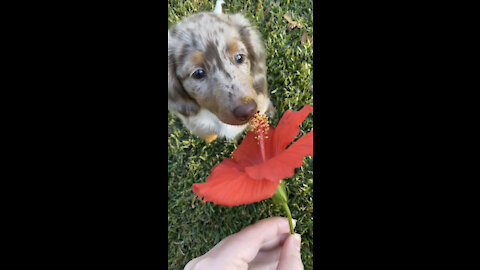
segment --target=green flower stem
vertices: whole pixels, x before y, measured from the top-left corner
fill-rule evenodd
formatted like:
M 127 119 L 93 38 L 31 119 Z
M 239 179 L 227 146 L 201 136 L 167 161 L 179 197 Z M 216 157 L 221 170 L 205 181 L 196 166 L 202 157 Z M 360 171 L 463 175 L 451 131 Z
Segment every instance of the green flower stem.
M 272 197 L 272 199 L 274 203 L 282 205 L 286 211 L 289 223 L 290 229 L 291 234 L 295 234 L 294 233 L 292 218 L 291 213 L 287 203 L 287 196 L 284 183 L 283 180 L 279 185 L 276 191 Z
M 291 235 L 292 234 L 293 236 L 294 232 L 293 226 L 291 213 L 287 204 L 288 203 L 285 203 L 283 204 L 286 211 L 289 223 Z

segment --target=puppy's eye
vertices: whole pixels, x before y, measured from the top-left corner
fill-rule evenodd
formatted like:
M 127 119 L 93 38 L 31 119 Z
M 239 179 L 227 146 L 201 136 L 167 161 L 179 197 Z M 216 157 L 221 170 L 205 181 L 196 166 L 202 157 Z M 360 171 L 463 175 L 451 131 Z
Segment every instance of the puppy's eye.
M 206 76 L 206 72 L 202 69 L 199 69 L 195 71 L 192 75 L 193 78 L 198 80 L 204 78 Z
M 245 55 L 241 54 L 237 54 L 235 57 L 235 60 L 237 64 L 241 64 L 244 63 L 245 59 Z

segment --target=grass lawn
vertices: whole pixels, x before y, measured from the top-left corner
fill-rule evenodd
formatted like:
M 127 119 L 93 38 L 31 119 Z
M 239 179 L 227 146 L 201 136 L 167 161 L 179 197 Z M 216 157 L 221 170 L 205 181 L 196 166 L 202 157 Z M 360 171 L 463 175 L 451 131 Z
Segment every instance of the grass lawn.
M 182 269 L 188 261 L 205 253 L 222 239 L 261 219 L 273 216 L 286 216 L 282 208 L 275 207 L 270 199 L 247 205 L 232 207 L 218 206 L 210 202 L 204 203 L 192 192 L 192 184 L 205 182 L 211 168 L 229 156 L 242 139 L 237 142 L 233 141 L 217 140 L 209 144 L 189 133 L 182 125 L 180 119 L 169 112 L 168 118 L 168 269 Z M 306 104 L 313 104 L 313 38 L 313 1 L 307 0 L 254 1 L 226 0 L 223 8 L 225 13 L 242 13 L 255 25 L 262 34 L 265 42 L 268 71 L 268 84 L 277 113 L 270 121 L 272 126 L 276 126 L 282 114 L 288 109 L 299 110 Z M 305 157 L 303 166 L 297 169 L 293 178 L 285 179 L 289 200 L 289 205 L 293 218 L 297 219 L 296 232 L 302 234 L 302 259 L 306 269 L 313 269 L 313 157 Z M 168 27 L 191 14 L 202 11 L 213 11 L 216 0 L 206 1 L 201 0 L 183 1 L 168 0 Z M 301 125 L 301 136 L 313 129 L 313 113 Z M 298 23 L 297 27 L 287 33 L 288 22 L 283 15 L 289 14 L 292 20 Z M 311 41 L 301 42 L 305 32 Z

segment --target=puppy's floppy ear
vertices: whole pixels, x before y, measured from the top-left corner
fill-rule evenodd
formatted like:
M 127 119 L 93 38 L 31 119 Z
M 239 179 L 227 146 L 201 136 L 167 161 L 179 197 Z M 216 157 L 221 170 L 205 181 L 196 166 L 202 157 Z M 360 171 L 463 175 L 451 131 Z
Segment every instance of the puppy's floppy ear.
M 197 114 L 199 110 L 199 106 L 193 98 L 186 92 L 178 78 L 176 74 L 176 68 L 175 55 L 173 46 L 174 40 L 170 38 L 170 31 L 169 29 L 168 40 L 168 108 L 172 111 L 187 116 L 193 115 Z

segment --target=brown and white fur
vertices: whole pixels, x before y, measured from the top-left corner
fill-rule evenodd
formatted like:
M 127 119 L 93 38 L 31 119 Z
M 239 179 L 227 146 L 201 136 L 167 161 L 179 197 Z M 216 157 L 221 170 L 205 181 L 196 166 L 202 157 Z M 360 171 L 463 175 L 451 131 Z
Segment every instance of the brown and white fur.
M 228 15 L 220 13 L 204 12 L 189 16 L 170 28 L 168 32 L 168 109 L 179 117 L 187 128 L 194 134 L 208 141 L 221 137 L 228 139 L 233 139 L 239 136 L 247 126 L 249 118 L 257 111 L 261 113 L 273 114 L 274 110 L 267 88 L 265 56 L 264 46 L 260 35 L 250 24 L 246 18 L 239 14 Z

